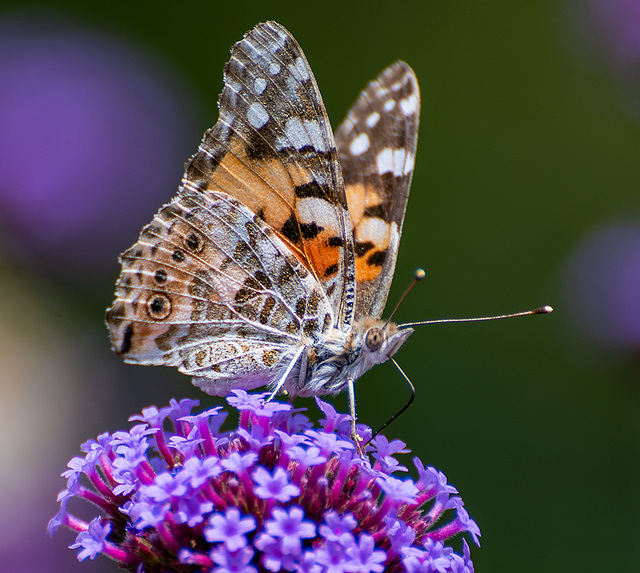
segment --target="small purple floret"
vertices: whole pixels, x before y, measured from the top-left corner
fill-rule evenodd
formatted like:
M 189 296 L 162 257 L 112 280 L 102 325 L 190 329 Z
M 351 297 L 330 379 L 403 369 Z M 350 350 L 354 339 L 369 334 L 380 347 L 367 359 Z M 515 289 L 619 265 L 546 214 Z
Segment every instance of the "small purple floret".
M 236 551 L 247 545 L 247 541 L 246 534 L 256 529 L 256 521 L 252 516 L 241 517 L 240 511 L 234 507 L 228 507 L 224 514 L 216 513 L 210 516 L 208 525 L 204 530 L 204 535 L 207 541 L 212 542 L 223 542 L 228 551 Z
M 77 557 L 80 562 L 88 558 L 92 560 L 105 549 L 106 541 L 107 537 L 111 530 L 111 524 L 107 523 L 103 525 L 101 518 L 94 518 L 90 523 L 87 530 L 79 533 L 76 539 L 76 543 L 69 546 L 70 549 L 82 548 Z
M 287 502 L 300 493 L 300 487 L 294 484 L 289 483 L 289 478 L 287 472 L 281 468 L 277 468 L 273 474 L 263 467 L 259 467 L 253 472 L 252 477 L 257 486 L 253 489 L 257 496 L 263 499 L 274 499 L 279 502 Z
M 319 532 L 326 540 L 337 542 L 345 546 L 349 546 L 354 538 L 352 532 L 357 525 L 357 521 L 352 514 L 348 513 L 341 517 L 336 511 L 327 511 L 324 516 L 325 524 L 320 525 Z
M 273 537 L 281 539 L 281 546 L 285 553 L 297 555 L 301 550 L 301 544 L 303 539 L 313 538 L 316 534 L 316 525 L 310 521 L 304 519 L 304 510 L 296 505 L 288 509 L 278 508 L 274 508 L 272 515 L 272 519 L 265 521 L 266 533 Z

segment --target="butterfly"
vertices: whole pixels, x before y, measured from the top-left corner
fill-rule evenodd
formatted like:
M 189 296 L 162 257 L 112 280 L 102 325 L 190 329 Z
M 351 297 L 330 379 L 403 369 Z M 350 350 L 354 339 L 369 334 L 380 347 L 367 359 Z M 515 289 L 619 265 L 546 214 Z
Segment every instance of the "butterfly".
M 381 319 L 392 281 L 415 160 L 421 96 L 415 74 L 405 62 L 397 61 L 367 85 L 334 135 L 312 70 L 296 39 L 275 21 L 256 25 L 232 49 L 225 71 L 217 124 L 206 132 L 197 152 L 188 162 L 178 193 L 142 231 L 137 242 L 119 257 L 122 269 L 106 319 L 114 351 L 129 363 L 173 366 L 193 378 L 193 383 L 210 395 L 226 395 L 236 388 L 249 390 L 267 385 L 274 395 L 283 390 L 293 397 L 335 394 L 348 389 L 355 436 L 355 379 L 395 354 L 414 330 Z

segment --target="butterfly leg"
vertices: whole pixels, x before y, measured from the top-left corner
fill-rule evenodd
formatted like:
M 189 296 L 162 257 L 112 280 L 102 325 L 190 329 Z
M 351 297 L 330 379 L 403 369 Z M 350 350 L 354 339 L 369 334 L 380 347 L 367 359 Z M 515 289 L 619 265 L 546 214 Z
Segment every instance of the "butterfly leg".
M 270 402 L 280 391 L 286 382 L 289 375 L 306 347 L 304 346 L 300 346 L 293 358 L 288 365 L 283 374 L 278 381 L 275 386 L 273 390 L 269 396 L 265 401 L 265 403 Z
M 351 437 L 357 449 L 359 455 L 363 458 L 365 457 L 360 444 L 361 440 L 360 436 L 357 434 L 356 425 L 356 409 L 355 398 L 354 379 L 350 377 L 347 382 L 347 390 L 351 420 Z

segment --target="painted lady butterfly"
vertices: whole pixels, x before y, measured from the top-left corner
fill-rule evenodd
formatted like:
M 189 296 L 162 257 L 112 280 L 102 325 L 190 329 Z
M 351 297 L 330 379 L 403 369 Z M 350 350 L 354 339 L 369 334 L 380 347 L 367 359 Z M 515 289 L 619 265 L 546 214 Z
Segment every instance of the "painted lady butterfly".
M 114 351 L 130 363 L 175 366 L 209 395 L 226 395 L 234 388 L 252 389 L 266 385 L 275 392 L 284 390 L 293 396 L 311 396 L 348 390 L 355 430 L 354 380 L 395 354 L 413 331 L 381 320 L 394 272 L 416 152 L 420 97 L 416 76 L 407 64 L 398 60 L 365 88 L 334 136 L 313 74 L 299 44 L 285 28 L 272 21 L 257 26 L 233 47 L 225 72 L 217 124 L 205 134 L 197 153 L 188 162 L 179 192 L 142 231 L 137 243 L 121 255 L 122 272 L 116 286 L 115 301 L 106 316 Z

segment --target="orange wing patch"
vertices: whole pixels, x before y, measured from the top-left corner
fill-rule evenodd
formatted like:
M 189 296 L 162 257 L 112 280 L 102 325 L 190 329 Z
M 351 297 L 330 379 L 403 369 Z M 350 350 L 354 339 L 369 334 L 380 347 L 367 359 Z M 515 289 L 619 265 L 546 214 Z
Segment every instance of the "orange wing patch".
M 342 259 L 342 250 L 345 242 L 341 225 L 335 210 L 341 208 L 332 204 L 324 198 L 312 196 L 307 196 L 298 199 L 296 206 L 297 215 L 301 225 L 301 229 L 309 234 L 305 243 L 305 253 L 312 261 L 321 281 L 325 281 L 338 273 L 340 263 Z
M 392 224 L 379 217 L 372 215 L 383 208 L 384 200 L 380 196 L 376 187 L 372 184 L 354 183 L 345 186 L 352 224 L 355 243 L 355 257 L 356 278 L 358 282 L 375 280 L 381 273 L 391 239 L 392 233 Z
M 229 149 L 206 179 L 206 187 L 200 187 L 200 191 L 223 192 L 237 199 L 264 220 L 289 247 L 303 265 L 321 281 L 325 281 L 337 273 L 342 259 L 342 247 L 344 239 L 336 212 L 340 207 L 331 203 L 315 182 L 313 173 L 297 162 L 285 162 L 277 155 L 259 159 L 251 157 L 250 150 L 238 137 L 232 137 L 229 143 Z M 202 156 L 194 158 L 192 168 L 203 171 Z
M 289 171 L 279 159 L 265 161 L 248 158 L 246 146 L 237 138 L 231 138 L 229 149 L 210 176 L 206 190 L 227 193 L 237 199 L 249 208 L 275 229 L 280 229 L 291 215 L 295 199 L 295 186 L 294 177 L 302 179 L 303 174 Z

